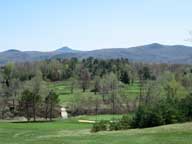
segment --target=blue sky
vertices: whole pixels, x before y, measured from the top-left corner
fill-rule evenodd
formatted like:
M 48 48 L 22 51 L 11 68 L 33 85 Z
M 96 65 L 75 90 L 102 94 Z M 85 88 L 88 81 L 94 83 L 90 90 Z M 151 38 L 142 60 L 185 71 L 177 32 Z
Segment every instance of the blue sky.
M 166 44 L 179 44 L 192 45 L 192 43 L 185 41 L 189 36 L 188 31 L 192 30 L 192 0 L 0 0 L 0 51 L 9 49 L 30 50 L 39 50 L 44 51 L 53 50 L 64 46 L 68 46 L 75 49 L 84 50 L 88 50 L 104 48 L 126 48 L 131 46 L 142 45 L 155 42 Z

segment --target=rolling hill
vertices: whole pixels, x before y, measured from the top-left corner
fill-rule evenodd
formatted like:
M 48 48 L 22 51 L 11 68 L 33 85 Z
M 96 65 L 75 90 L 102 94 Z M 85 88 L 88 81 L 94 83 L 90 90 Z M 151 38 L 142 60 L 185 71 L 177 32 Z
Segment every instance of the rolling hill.
M 49 59 L 57 55 L 71 53 L 71 54 L 75 53 L 79 52 L 78 51 L 71 49 L 67 47 L 63 47 L 58 49 L 57 50 L 48 52 L 32 51 L 21 51 L 13 49 L 2 52 L 0 52 L 0 64 L 4 64 L 8 62 L 20 62 L 31 61 L 35 61 Z
M 127 58 L 132 61 L 152 62 L 159 63 L 172 63 L 187 64 L 191 64 L 192 62 L 192 47 L 180 45 L 168 46 L 170 45 L 163 45 L 156 43 L 151 44 L 142 46 L 127 48 L 118 48 L 104 49 L 89 51 L 71 54 L 72 55 L 66 54 L 60 54 L 54 57 L 60 58 L 64 58 L 75 57 L 83 59 L 81 58 L 93 57 L 102 59 L 121 58 Z
M 188 46 L 180 45 L 174 45 L 172 46 L 168 45 L 164 45 L 156 43 L 146 45 L 128 48 L 120 48 L 102 49 L 90 51 L 79 51 L 71 49 L 67 47 L 64 47 L 51 52 L 44 52 L 32 51 L 24 52 L 16 50 L 10 50 L 0 53 L 0 64 L 3 64 L 8 62 L 9 61 L 19 62 L 26 61 L 30 61 L 47 59 L 56 58 L 67 58 L 76 57 L 80 59 L 91 57 L 102 59 L 128 58 L 129 60 L 134 61 L 150 62 L 161 63 L 170 63 L 187 64 L 191 64 L 192 62 L 192 47 Z

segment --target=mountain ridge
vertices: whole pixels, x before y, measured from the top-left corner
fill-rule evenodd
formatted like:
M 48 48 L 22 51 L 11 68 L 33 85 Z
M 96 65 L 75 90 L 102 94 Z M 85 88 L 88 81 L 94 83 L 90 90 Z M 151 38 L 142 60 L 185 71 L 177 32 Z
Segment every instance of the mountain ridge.
M 3 52 L 0 52 L 0 64 L 4 64 L 10 61 L 17 62 L 29 61 L 33 61 L 58 58 L 69 58 L 76 57 L 80 59 L 91 57 L 102 59 L 110 59 L 123 58 L 127 58 L 132 61 L 150 62 L 159 63 L 170 63 L 187 64 L 191 64 L 192 62 L 192 48 L 191 46 L 179 45 L 165 45 L 157 43 L 153 43 L 151 44 L 138 46 L 127 48 L 112 48 L 100 49 L 88 51 L 81 51 L 69 48 L 70 47 L 65 46 L 60 48 L 53 51 L 44 52 L 38 51 L 20 51 L 15 49 L 11 49 Z

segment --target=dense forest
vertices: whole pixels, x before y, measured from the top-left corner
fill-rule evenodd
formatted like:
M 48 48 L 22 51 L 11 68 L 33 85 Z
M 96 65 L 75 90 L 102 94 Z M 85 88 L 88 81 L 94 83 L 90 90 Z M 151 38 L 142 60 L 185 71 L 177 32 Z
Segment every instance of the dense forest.
M 51 85 L 61 81 L 67 81 L 69 94 L 74 94 L 72 101 L 64 105 L 71 116 L 83 114 L 89 114 L 93 115 L 102 114 L 126 114 L 130 113 L 134 115 L 131 119 L 124 117 L 119 121 L 112 125 L 112 129 L 119 129 L 126 124 L 132 127 L 141 128 L 187 121 L 192 119 L 192 65 L 166 64 L 152 64 L 148 63 L 131 62 L 127 59 L 117 59 L 103 60 L 90 57 L 90 58 L 79 60 L 77 58 L 65 59 L 58 59 L 35 62 L 13 63 L 9 63 L 1 67 L 0 72 L 0 119 L 12 119 L 23 116 L 29 121 L 35 121 L 39 119 L 52 119 L 60 116 L 60 109 L 63 105 L 60 101 L 60 96 L 57 92 Z M 133 98 L 128 94 L 126 93 L 126 89 L 134 85 L 138 85 L 138 94 Z M 87 93 L 86 97 L 82 97 L 78 96 L 78 93 Z M 81 90 L 76 93 L 75 94 L 76 89 Z

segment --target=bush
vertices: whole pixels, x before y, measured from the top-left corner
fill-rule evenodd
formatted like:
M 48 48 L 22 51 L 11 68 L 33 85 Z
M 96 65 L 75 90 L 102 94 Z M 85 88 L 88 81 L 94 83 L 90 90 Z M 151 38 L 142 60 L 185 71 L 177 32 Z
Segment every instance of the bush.
M 120 119 L 121 129 L 125 129 L 123 130 L 128 129 L 130 128 L 130 126 L 132 120 L 129 115 L 125 115 Z
M 110 122 L 106 121 L 102 121 L 104 120 L 94 123 L 92 128 L 91 131 L 92 132 L 106 131 L 108 127 L 108 123 Z
M 162 110 L 162 114 L 164 118 L 164 123 L 167 124 L 171 124 L 176 123 L 180 121 L 181 121 L 181 117 L 182 117 L 181 113 L 179 112 L 177 108 L 168 106 L 164 106 L 166 107 Z
M 117 130 L 121 130 L 122 128 L 121 129 L 121 125 L 120 121 L 112 121 L 114 122 L 110 122 L 109 125 L 109 129 L 110 131 Z
M 162 125 L 164 124 L 164 120 L 162 116 L 161 111 L 158 109 L 147 106 L 140 106 L 136 112 L 132 122 L 131 125 L 134 128 L 141 128 L 152 127 Z
M 180 103 L 180 109 L 181 109 L 185 119 L 191 121 L 192 119 L 192 93 L 190 94 L 185 98 L 182 99 Z
M 113 131 L 111 130 L 123 130 L 131 128 L 130 127 L 131 119 L 129 115 L 124 115 L 120 120 L 111 122 L 110 121 L 109 130 Z
M 159 101 L 150 105 L 144 105 L 140 106 L 136 112 L 132 122 L 131 125 L 134 128 L 141 128 L 152 127 L 167 124 L 171 124 L 184 121 L 184 115 L 180 109 L 179 106 L 179 101 L 178 101 L 173 98 L 169 99 L 167 99 Z

